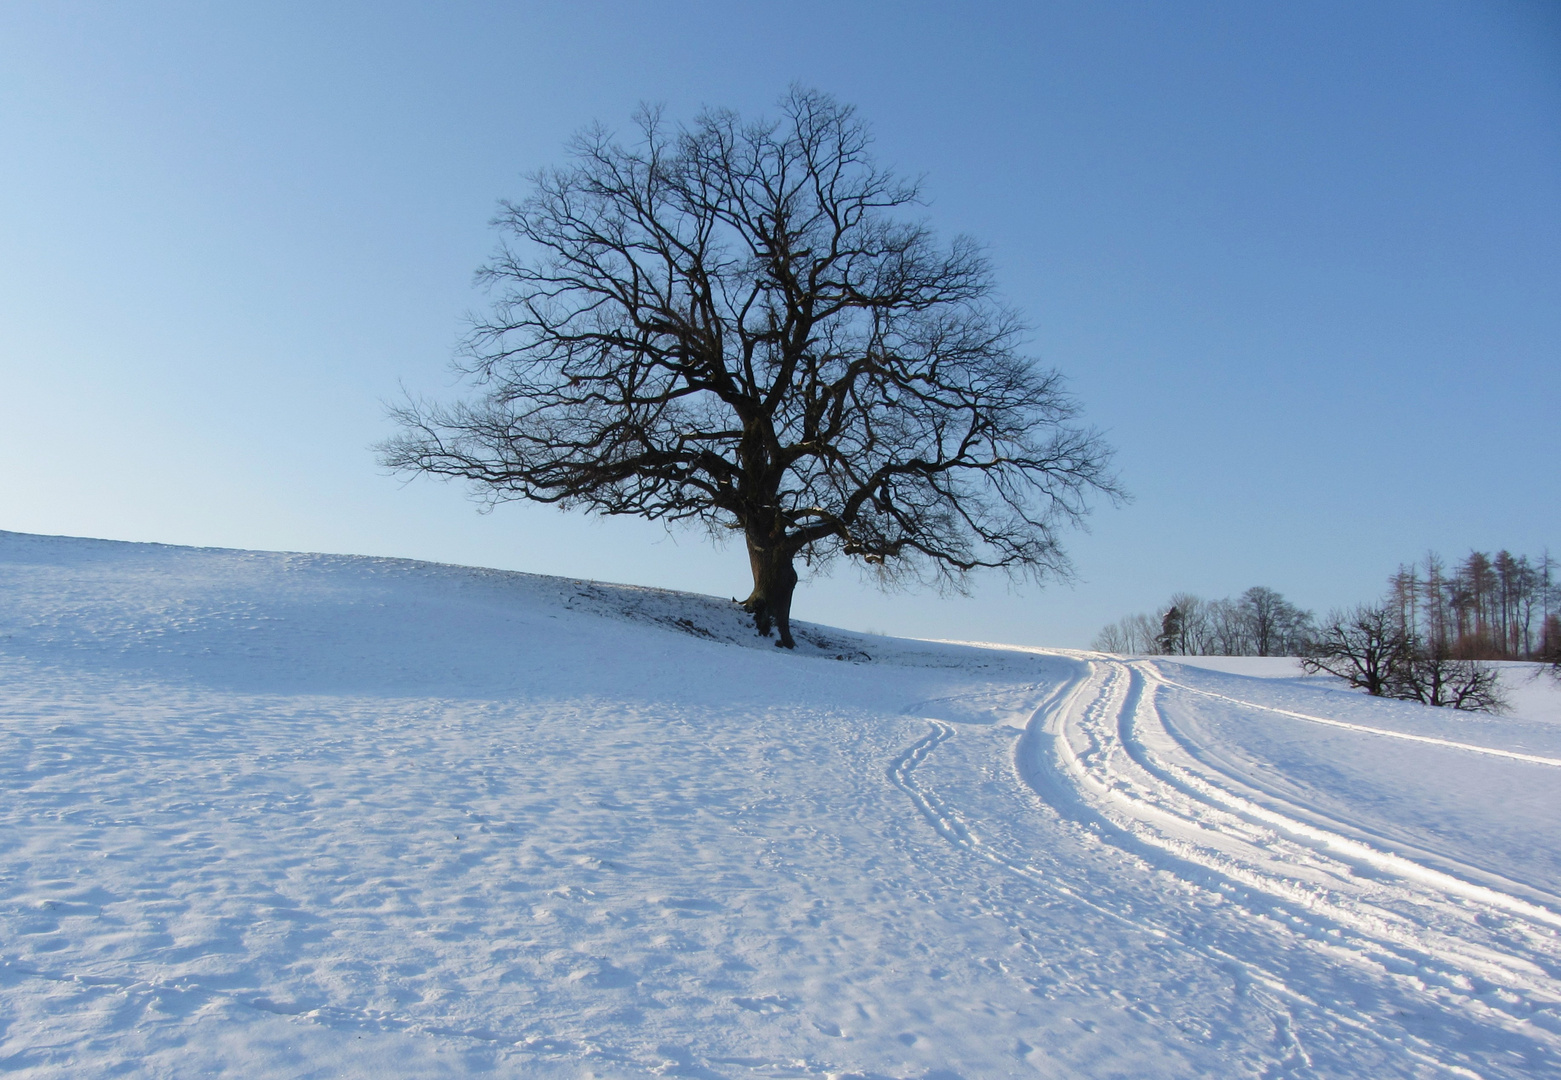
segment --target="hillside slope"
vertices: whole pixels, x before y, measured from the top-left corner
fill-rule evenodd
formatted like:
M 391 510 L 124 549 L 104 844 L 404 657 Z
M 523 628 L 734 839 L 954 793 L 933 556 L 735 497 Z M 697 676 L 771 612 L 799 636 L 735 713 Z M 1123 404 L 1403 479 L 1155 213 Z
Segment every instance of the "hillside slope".
M 802 626 L 794 655 L 755 639 L 731 603 L 680 594 L 393 560 L 179 548 L 0 533 L 0 1066 L 23 1076 L 760 1076 L 975 1077 L 1543 1076 L 1561 1071 L 1561 737 L 1548 690 L 1528 689 L 1516 717 L 1474 719 L 1350 694 L 1318 680 L 1272 678 L 1087 654 L 891 640 Z

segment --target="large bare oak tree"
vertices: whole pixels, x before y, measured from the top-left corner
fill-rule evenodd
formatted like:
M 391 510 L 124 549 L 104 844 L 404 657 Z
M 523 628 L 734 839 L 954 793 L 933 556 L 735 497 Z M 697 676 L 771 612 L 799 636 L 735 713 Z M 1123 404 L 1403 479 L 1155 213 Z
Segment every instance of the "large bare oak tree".
M 1056 372 L 1038 368 L 1020 352 L 1021 326 L 994 298 L 989 263 L 968 239 L 941 245 L 925 225 L 902 214 L 920 202 L 919 189 L 874 164 L 867 130 L 851 109 L 820 93 L 795 88 L 781 101 L 780 118 L 748 123 L 728 111 L 709 111 L 683 127 L 643 110 L 632 146 L 595 127 L 574 139 L 568 165 L 533 175 L 530 197 L 504 206 L 496 224 L 508 234 L 505 247 L 479 275 L 497 294 L 491 316 L 476 324 L 456 365 L 473 387 L 473 398 L 447 405 L 411 401 L 392 410 L 402 432 L 381 446 L 383 462 L 396 470 L 463 478 L 488 502 L 523 499 L 743 532 L 754 584 L 745 604 L 760 632 L 792 648 L 789 620 L 798 557 L 811 562 L 850 555 L 885 575 L 959 585 L 970 571 L 991 566 L 1043 578 L 1068 572 L 1058 530 L 1081 522 L 1090 495 L 1118 496 L 1106 446 L 1095 432 L 1074 424 L 1076 408 Z

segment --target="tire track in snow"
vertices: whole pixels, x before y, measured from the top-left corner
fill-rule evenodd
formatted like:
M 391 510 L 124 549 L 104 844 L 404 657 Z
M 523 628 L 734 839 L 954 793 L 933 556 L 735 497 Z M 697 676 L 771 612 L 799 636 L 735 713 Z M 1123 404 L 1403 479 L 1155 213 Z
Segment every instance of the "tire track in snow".
M 987 842 L 969 826 L 966 820 L 937 795 L 917 782 L 913 774 L 937 747 L 956 737 L 956 728 L 943 721 L 924 718 L 931 728 L 929 734 L 902 752 L 887 769 L 888 778 L 909 797 L 917 809 L 939 835 L 962 850 L 1000 867 L 1032 883 L 1044 883 L 1049 892 L 1081 904 L 1121 925 L 1148 932 L 1159 937 L 1169 936 L 1161 929 L 1122 915 L 1051 876 L 1028 860 L 1007 854 Z M 1087 679 L 1079 678 L 1062 684 L 1048 696 L 1031 716 L 1044 713 L 1059 700 L 1070 700 L 1086 686 Z
M 1085 908 L 1119 926 L 1160 939 L 1173 939 L 1234 974 L 1243 995 L 1271 1019 L 1280 1060 L 1278 1076 L 1290 1072 L 1293 1065 L 1310 1070 L 1314 1063 L 1299 1032 L 1301 1024 L 1293 1008 L 1298 1006 L 1326 1017 L 1340 1028 L 1382 1046 L 1390 1043 L 1364 1023 L 1291 988 L 1280 976 L 1207 942 L 1195 942 L 1139 912 L 1123 913 L 1037 868 L 1027 860 L 1008 855 L 983 841 L 944 800 L 918 783 L 913 775 L 936 748 L 954 738 L 957 732 L 951 724 L 927 718 L 931 731 L 896 758 L 887 771 L 892 782 L 908 795 L 918 810 L 940 836 L 967 853 L 973 854 L 1021 878 L 1049 894 Z M 1032 740 L 1045 717 L 1068 708 L 1092 686 L 1087 674 L 1061 684 L 1034 710 L 1016 749 L 1014 763 L 1018 768 L 1027 741 Z M 1410 1056 L 1451 1074 L 1478 1078 L 1477 1074 L 1409 1046 L 1397 1045 Z M 993 911 L 1013 926 L 1027 945 L 1031 936 L 1012 913 Z M 1026 781 L 1026 786 L 1044 799 L 1039 789 Z
M 948 722 L 924 716 L 931 729 L 929 734 L 905 750 L 892 762 L 887 771 L 890 780 L 905 793 L 934 829 L 948 841 L 1029 880 L 1039 880 L 1046 875 L 1029 861 L 1008 856 L 990 845 L 970 829 L 966 822 L 931 791 L 923 789 L 913 778 L 913 773 L 938 746 L 955 737 L 956 729 Z M 1069 698 L 1078 691 L 1084 680 L 1080 678 L 1062 682 L 1051 689 L 1036 708 L 1028 710 L 1032 717 L 1053 707 L 1057 701 Z
M 1528 1025 L 1524 1017 L 1489 1009 L 1486 1000 L 1473 1000 L 1462 970 L 1483 967 L 1475 951 L 1455 955 L 1420 948 L 1413 934 L 1391 934 L 1393 920 L 1414 924 L 1393 912 L 1390 919 L 1334 919 L 1320 891 L 1277 888 L 1273 878 L 1251 872 L 1235 859 L 1211 858 L 1194 843 L 1168 844 L 1158 830 L 1137 828 L 1106 808 L 1125 802 L 1172 833 L 1190 826 L 1200 832 L 1214 831 L 1210 823 L 1186 815 L 1200 800 L 1195 784 L 1184 790 L 1167 777 L 1150 774 L 1134 757 L 1153 760 L 1122 726 L 1143 708 L 1157 714 L 1150 680 L 1126 664 L 1094 662 L 1082 676 L 1062 684 L 1033 714 L 1012 754 L 1017 780 L 1045 804 L 1153 869 L 1169 870 L 1190 883 L 1249 909 L 1272 929 L 1338 956 L 1340 949 L 1366 962 L 1365 981 L 1407 987 L 1393 972 L 1411 971 L 1432 981 L 1415 991 L 1413 974 L 1408 987 L 1412 995 L 1427 994 L 1440 1008 L 1459 1007 L 1456 1057 L 1472 1065 L 1494 1053 L 1503 1036 L 1475 1034 L 1487 1024 L 1470 1012 L 1483 1008 L 1508 1039 L 1520 1028 L 1529 1049 L 1553 1061 L 1557 1039 Z M 1302 1037 L 1321 1030 L 1325 1041 L 1347 1031 L 1389 1055 L 1400 1054 L 1444 1074 L 1479 1077 L 1482 1073 L 1446 1056 L 1446 1050 L 1396 1023 L 1381 1031 L 1369 1016 L 1328 1004 L 1329 988 L 1319 983 L 1317 994 L 1292 985 L 1285 973 L 1295 962 L 1277 964 L 1222 948 L 1197 928 L 1170 923 L 1141 908 L 1120 912 L 1019 857 L 988 844 L 947 800 L 916 779 L 916 770 L 958 733 L 952 725 L 928 718 L 932 730 L 895 759 L 887 773 L 944 840 L 1053 894 L 1136 931 L 1167 938 L 1235 974 L 1251 1002 L 1270 1016 L 1284 1064 L 1271 1062 L 1284 1073 L 1314 1067 Z M 1159 806 L 1142 791 L 1145 778 L 1182 799 L 1182 807 Z M 1261 844 L 1272 825 L 1242 822 L 1248 847 Z M 1497 982 L 1511 983 L 1512 968 L 1496 964 Z M 1434 970 L 1437 962 L 1455 961 L 1449 974 Z M 1004 917 L 1022 931 L 1015 916 Z
M 927 720 L 932 729 L 929 734 L 902 753 L 889 768 L 888 774 L 892 782 L 907 794 L 920 812 L 942 837 L 961 848 L 1030 880 L 1040 880 L 1044 875 L 1038 868 L 1007 856 L 983 842 L 954 811 L 949 808 L 933 793 L 924 789 L 913 780 L 912 773 L 936 747 L 954 737 L 956 731 L 950 724 L 936 720 Z
M 1102 811 L 1101 800 L 1089 798 L 1088 788 L 1098 786 L 1100 794 L 1108 794 L 1116 779 L 1115 758 L 1120 746 L 1110 729 L 1074 731 L 1084 745 L 1076 750 L 1068 742 L 1067 717 L 1082 714 L 1105 724 L 1139 701 L 1142 686 L 1135 686 L 1126 665 L 1088 663 L 1088 673 L 1050 708 L 1037 709 L 1014 752 L 1013 766 L 1021 782 L 1041 800 L 1081 826 L 1153 869 L 1169 870 L 1182 879 L 1226 901 L 1236 902 L 1287 934 L 1295 934 L 1309 906 L 1259 891 L 1273 905 L 1266 911 L 1242 897 L 1241 887 L 1247 884 L 1215 865 L 1182 859 Z M 1280 1039 L 1293 1045 L 1284 1057 L 1297 1059 L 1308 1072 L 1313 1064 L 1299 1033 L 1308 1027 L 1297 1014 L 1307 1014 L 1391 1053 L 1398 1052 L 1449 1075 L 1479 1078 L 1481 1074 L 1445 1058 L 1434 1045 L 1408 1031 L 1378 1031 L 1365 1017 L 1337 1008 L 1294 984 L 1276 964 L 1255 962 L 1245 949 L 1241 955 L 1169 923 L 1159 930 L 1191 951 L 1225 965 L 1256 990 L 1249 996 L 1271 1016 Z M 1106 780 L 1085 775 L 1082 760 L 1090 760 Z M 1133 921 L 1142 926 L 1148 919 L 1136 912 Z M 1325 1030 L 1321 1034 L 1325 1042 L 1337 1037 Z M 1109 909 L 1091 902 L 1091 906 L 1111 914 Z
M 1506 750 L 1441 738 L 1377 728 L 1250 702 L 1169 679 L 1156 670 L 1155 677 L 1160 684 L 1224 702 L 1322 725 L 1389 738 L 1426 744 L 1468 752 L 1561 768 L 1561 759 Z
M 1428 996 L 1452 1023 L 1493 1028 L 1505 1034 L 1484 1036 L 1485 1053 L 1458 1054 L 1481 1069 L 1477 1072 L 1444 1057 L 1442 1048 L 1406 1030 L 1381 1032 L 1305 993 L 1283 985 L 1290 999 L 1304 1002 L 1345 1029 L 1358 1030 L 1380 1044 L 1398 1045 L 1424 1063 L 1462 1075 L 1482 1075 L 1502 1045 L 1516 1035 L 1551 1066 L 1559 1049 L 1553 1022 L 1536 1029 L 1521 998 L 1480 993 L 1467 974 L 1495 976 L 1484 984 L 1518 989 L 1552 1006 L 1556 1000 L 1554 975 L 1526 963 L 1528 948 L 1486 951 L 1443 938 L 1442 948 L 1430 947 L 1417 922 L 1384 905 L 1361 909 L 1340 908 L 1324 890 L 1302 887 L 1261 871 L 1261 862 L 1229 858 L 1230 839 L 1249 851 L 1269 849 L 1274 838 L 1214 816 L 1220 811 L 1193 797 L 1181 805 L 1154 799 L 1174 786 L 1155 777 L 1148 784 L 1134 755 L 1133 721 L 1142 716 L 1159 717 L 1152 682 L 1131 665 L 1118 662 L 1091 680 L 1098 692 L 1085 708 L 1059 709 L 1047 720 L 1056 756 L 1076 797 L 1106 824 L 1103 833 L 1126 850 L 1197 885 L 1211 889 L 1330 954 L 1350 956 L 1417 996 Z M 1283 984 L 1279 972 L 1231 956 L 1233 962 L 1258 969 Z M 1546 939 L 1554 944 L 1554 933 L 1544 929 L 1521 944 L 1530 947 Z M 1069 763 L 1091 766 L 1095 775 L 1064 768 Z M 1080 718 L 1099 724 L 1093 731 L 1078 731 Z M 1140 816 L 1112 814 L 1112 809 L 1134 809 Z M 1172 826 L 1163 833 L 1152 822 Z
M 1160 771 L 1166 781 L 1194 795 L 1220 804 L 1235 814 L 1273 827 L 1290 838 L 1327 851 L 1335 857 L 1500 909 L 1525 919 L 1561 929 L 1561 913 L 1552 906 L 1561 901 L 1539 888 L 1505 880 L 1499 875 L 1424 848 L 1412 856 L 1385 849 L 1389 846 L 1414 850 L 1414 845 L 1334 820 L 1314 808 L 1298 805 L 1290 798 L 1199 754 L 1197 744 L 1158 707 L 1152 719 L 1163 739 L 1171 741 L 1203 770 L 1215 774 L 1224 782 L 1250 791 L 1275 805 L 1271 806 L 1200 776 L 1185 767 L 1162 761 L 1136 739 L 1128 742 L 1129 753 L 1142 754 L 1144 768 Z M 1155 669 L 1148 677 L 1156 690 L 1165 687 L 1190 691 L 1256 710 L 1320 722 L 1364 733 L 1403 737 L 1448 748 L 1486 753 L 1561 766 L 1561 761 L 1518 754 L 1447 740 L 1424 738 L 1318 718 L 1201 691 L 1162 677 Z M 1499 886 L 1543 896 L 1549 903 L 1522 898 Z M 1442 870 L 1418 859 L 1435 860 L 1453 870 Z M 1484 886 L 1474 878 L 1485 878 L 1501 884 Z
M 1258 828 L 1272 829 L 1276 834 L 1329 860 L 1388 874 L 1500 909 L 1530 920 L 1561 928 L 1561 914 L 1501 891 L 1418 863 L 1407 857 L 1379 849 L 1366 842 L 1301 819 L 1302 812 L 1310 816 L 1316 811 L 1302 811 L 1278 794 L 1264 792 L 1267 797 L 1285 808 L 1278 811 L 1197 774 L 1187 767 L 1170 762 L 1151 750 L 1137 730 L 1151 722 L 1164 741 L 1172 741 L 1187 750 L 1187 736 L 1178 732 L 1153 703 L 1156 690 L 1170 683 L 1136 668 L 1133 675 L 1144 678 L 1146 686 L 1143 696 L 1151 702 L 1148 708 L 1123 709 L 1118 729 L 1124 753 L 1143 771 L 1184 795 L 1190 802 L 1220 809 Z M 1199 765 L 1232 783 L 1241 784 L 1241 780 L 1200 759 Z
M 1057 765 L 1082 802 L 1112 824 L 1122 846 L 1205 887 L 1223 878 L 1266 896 L 1288 910 L 1297 924 L 1310 923 L 1368 964 L 1412 972 L 1442 1002 L 1482 1008 L 1510 1033 L 1520 1028 L 1555 1052 L 1554 1034 L 1536 1031 L 1526 1015 L 1535 999 L 1548 1008 L 1561 1001 L 1561 962 L 1554 930 L 1555 913 L 1510 896 L 1454 878 L 1246 800 L 1203 775 L 1167 762 L 1138 734 L 1139 726 L 1164 723 L 1155 699 L 1158 673 L 1130 663 L 1096 661 L 1093 697 L 1081 709 L 1073 698 L 1047 718 Z M 1470 976 L 1521 995 L 1510 1002 L 1475 994 Z M 1486 931 L 1481 908 L 1519 923 L 1514 933 Z M 1176 745 L 1169 731 L 1160 742 Z M 1357 876 L 1364 866 L 1373 876 Z

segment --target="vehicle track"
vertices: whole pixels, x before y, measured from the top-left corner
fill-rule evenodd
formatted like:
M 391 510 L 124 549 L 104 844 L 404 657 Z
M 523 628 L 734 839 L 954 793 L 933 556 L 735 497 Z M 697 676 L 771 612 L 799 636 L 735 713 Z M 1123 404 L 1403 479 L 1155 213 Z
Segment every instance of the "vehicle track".
M 1322 725 L 1389 738 L 1454 749 L 1466 752 L 1556 767 L 1561 767 L 1561 759 L 1484 746 L 1476 744 L 1373 727 L 1250 702 L 1169 679 L 1154 668 L 1155 677 L 1160 685 L 1232 704 Z M 1148 666 L 1140 662 L 1137 666 L 1142 669 Z
M 1561 1000 L 1561 915 L 1539 904 L 1380 848 L 1309 808 L 1296 806 L 1271 791 L 1258 792 L 1195 755 L 1188 736 L 1167 719 L 1158 700 L 1172 684 L 1146 663 L 1077 656 L 1086 669 L 1036 709 L 1012 753 L 1015 776 L 1045 805 L 1146 864 L 1246 907 L 1317 952 L 1363 964 L 1365 978 L 1387 978 L 1476 1024 L 1488 1024 L 1518 1036 L 1540 1057 L 1555 1061 L 1561 1038 L 1532 1024 L 1536 1004 L 1548 1011 Z M 986 840 L 979 820 L 914 775 L 937 749 L 957 737 L 957 726 L 930 720 L 931 732 L 895 759 L 888 773 L 938 833 L 951 843 L 1040 887 L 1142 930 L 1180 938 L 1186 946 L 1238 972 L 1244 983 L 1261 988 L 1276 1026 L 1296 1039 L 1291 1058 L 1310 1067 L 1301 1039 L 1306 1016 L 1403 1052 L 1442 1073 L 1480 1076 L 1430 1041 L 1399 1031 L 1380 1032 L 1370 1023 L 1287 982 L 1284 967 L 1238 955 L 1137 912 L 1119 912 L 1046 873 L 1020 851 L 1006 851 Z M 1204 696 L 1251 708 L 1266 707 L 1202 691 Z M 1378 733 L 1372 729 L 1302 715 L 1307 719 Z M 1490 750 L 1456 743 L 1449 749 Z
M 1561 928 L 1561 897 L 1534 885 L 1517 881 L 1405 839 L 1355 822 L 1340 821 L 1312 806 L 1301 803 L 1252 773 L 1222 764 L 1217 757 L 1206 752 L 1167 710 L 1157 708 L 1145 726 L 1154 725 L 1158 739 L 1173 742 L 1176 755 L 1195 763 L 1196 775 L 1189 767 L 1163 763 L 1172 783 L 1184 783 L 1228 808 L 1283 829 L 1303 824 L 1302 839 L 1325 847 L 1337 857 L 1515 914 L 1538 924 Z M 1164 677 L 1153 666 L 1147 671 L 1157 697 L 1165 690 L 1183 691 L 1255 711 L 1324 724 L 1364 734 L 1418 742 L 1442 748 L 1558 767 L 1561 760 L 1444 739 L 1437 739 L 1312 716 L 1205 691 Z
M 1165 867 L 1193 880 L 1217 874 L 1302 910 L 1304 919 L 1341 942 L 1362 961 L 1398 969 L 1407 964 L 1443 998 L 1469 998 L 1472 981 L 1494 983 L 1519 998 L 1505 1011 L 1500 995 L 1483 1002 L 1514 1025 L 1525 1025 L 1531 1002 L 1561 1003 L 1561 947 L 1556 934 L 1561 917 L 1546 907 L 1388 851 L 1319 824 L 1316 812 L 1303 813 L 1271 793 L 1260 804 L 1238 789 L 1244 785 L 1184 751 L 1185 733 L 1173 733 L 1156 701 L 1165 683 L 1151 666 L 1141 662 L 1094 661 L 1094 696 L 1085 707 L 1058 710 L 1049 720 L 1056 760 L 1085 802 L 1141 846 L 1160 849 Z

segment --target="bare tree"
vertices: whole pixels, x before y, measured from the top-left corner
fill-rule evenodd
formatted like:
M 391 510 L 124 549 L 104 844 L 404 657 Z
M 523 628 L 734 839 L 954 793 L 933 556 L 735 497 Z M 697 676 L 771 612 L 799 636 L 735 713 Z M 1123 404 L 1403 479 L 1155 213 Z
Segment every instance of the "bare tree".
M 1506 706 L 1496 669 L 1481 661 L 1453 657 L 1445 644 L 1423 641 L 1402 621 L 1400 608 L 1390 599 L 1381 605 L 1362 605 L 1347 613 L 1335 613 L 1312 639 L 1301 661 L 1305 670 L 1314 674 L 1320 671 L 1335 675 L 1375 696 L 1417 701 L 1429 705 L 1468 711 L 1501 712 Z
M 1424 635 L 1435 642 L 1444 644 L 1454 639 L 1453 617 L 1449 608 L 1453 592 L 1452 581 L 1447 577 L 1445 562 L 1438 553 L 1427 551 L 1422 561 L 1425 571 L 1421 584 L 1424 602 L 1422 612 Z
M 1352 686 L 1363 689 L 1373 696 L 1391 696 L 1390 692 L 1403 683 L 1405 670 L 1411 659 L 1411 645 L 1393 607 L 1385 605 L 1361 605 L 1348 612 L 1334 612 L 1312 640 L 1302 659 L 1303 668 L 1310 673 L 1325 672 L 1344 679 Z
M 1098 651 L 1122 654 L 1135 651 L 1123 620 L 1103 627 L 1094 638 L 1091 647 Z
M 1160 623 L 1148 614 L 1141 613 L 1127 616 L 1103 628 L 1093 641 L 1092 648 L 1105 652 L 1124 653 L 1152 653 L 1156 651 L 1160 632 Z
M 1507 708 L 1507 701 L 1501 690 L 1498 671 L 1490 665 L 1476 660 L 1453 658 L 1445 648 L 1412 641 L 1409 662 L 1400 669 L 1396 682 L 1389 689 L 1387 696 L 1465 711 L 1502 712 Z
M 1238 656 L 1251 654 L 1255 650 L 1250 642 L 1249 623 L 1239 602 L 1228 599 L 1212 601 L 1208 606 L 1208 617 L 1210 628 L 1210 652 L 1215 655 Z
M 498 293 L 492 316 L 476 325 L 458 367 L 479 392 L 476 400 L 441 406 L 412 401 L 392 411 L 403 432 L 380 447 L 391 469 L 466 479 L 482 499 L 533 501 L 742 532 L 754 585 L 744 605 L 766 637 L 774 624 L 787 648 L 796 559 L 856 558 L 882 575 L 960 586 L 971 571 L 995 567 L 1040 578 L 1069 572 L 1058 532 L 1082 521 L 1090 495 L 1120 496 L 1102 439 L 1080 425 L 1059 373 L 1037 368 L 1020 352 L 1021 324 L 994 299 L 990 267 L 973 241 L 937 242 L 927 226 L 897 214 L 921 202 L 919 189 L 874 164 L 867 130 L 851 109 L 818 92 L 792 89 L 774 121 L 744 122 L 728 111 L 706 111 L 689 126 L 669 126 L 656 111 L 641 111 L 633 146 L 596 127 L 574 139 L 569 165 L 535 174 L 528 199 L 504 206 L 497 224 L 514 239 L 480 275 Z
M 1474 660 L 1535 658 L 1554 597 L 1552 582 L 1553 563 L 1547 552 L 1537 560 L 1502 549 L 1492 556 L 1474 550 L 1448 574 L 1440 556 L 1428 552 L 1420 566 L 1402 567 L 1389 579 L 1390 597 L 1402 622 L 1422 641 L 1427 650 L 1442 649 L 1448 656 Z
M 1247 621 L 1252 649 L 1259 656 L 1292 655 L 1301 651 L 1310 636 L 1313 618 L 1311 613 L 1297 608 L 1276 591 L 1262 586 L 1255 586 L 1243 593 L 1239 600 L 1239 607 Z
M 1175 593 L 1169 602 L 1176 614 L 1176 632 L 1170 648 L 1163 651 L 1184 655 L 1198 655 L 1207 653 L 1209 644 L 1209 627 L 1206 602 L 1194 594 L 1186 593 Z

